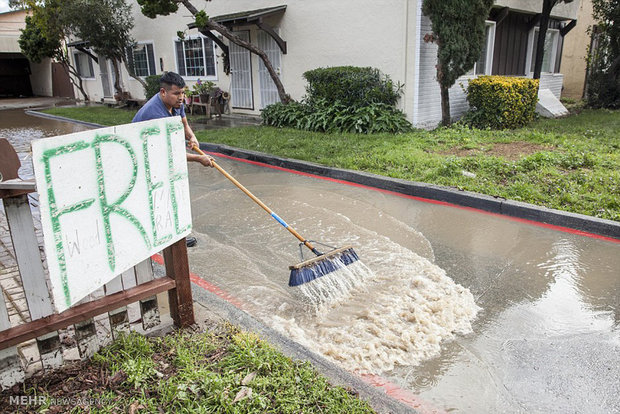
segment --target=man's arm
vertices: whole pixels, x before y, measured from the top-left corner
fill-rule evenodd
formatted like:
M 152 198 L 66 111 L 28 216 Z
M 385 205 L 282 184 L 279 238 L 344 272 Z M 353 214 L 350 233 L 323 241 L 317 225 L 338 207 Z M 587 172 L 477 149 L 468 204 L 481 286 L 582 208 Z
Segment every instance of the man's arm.
M 193 146 L 199 147 L 199 143 L 188 122 L 186 117 L 182 117 L 182 122 L 184 127 L 185 137 L 186 141 L 188 141 L 188 147 L 190 151 Z M 198 162 L 205 166 L 213 167 L 212 161 L 214 161 L 212 157 L 208 155 L 204 155 L 193 153 L 186 153 L 187 161 Z

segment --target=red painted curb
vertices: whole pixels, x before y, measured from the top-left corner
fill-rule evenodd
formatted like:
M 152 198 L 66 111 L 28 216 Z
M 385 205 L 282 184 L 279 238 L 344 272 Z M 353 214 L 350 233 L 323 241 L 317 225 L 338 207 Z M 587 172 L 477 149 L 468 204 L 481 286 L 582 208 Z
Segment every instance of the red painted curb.
M 214 152 L 208 152 L 210 155 L 229 159 L 254 165 L 273 169 L 294 174 L 323 180 L 370 190 L 427 203 L 445 206 L 474 212 L 522 223 L 536 226 L 562 232 L 616 243 L 620 243 L 620 239 L 596 234 L 566 227 L 549 224 L 527 219 L 509 216 L 491 212 L 471 207 L 462 206 L 446 202 L 419 197 L 404 194 L 392 191 L 338 179 L 331 178 L 271 165 L 264 163 L 231 156 Z

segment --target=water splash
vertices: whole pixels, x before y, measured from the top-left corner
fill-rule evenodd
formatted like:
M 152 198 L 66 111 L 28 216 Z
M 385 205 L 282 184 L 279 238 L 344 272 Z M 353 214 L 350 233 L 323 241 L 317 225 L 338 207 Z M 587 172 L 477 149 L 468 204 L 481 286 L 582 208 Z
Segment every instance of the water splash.
M 374 273 L 359 260 L 346 266 L 340 259 L 333 259 L 338 269 L 326 275 L 316 278 L 312 281 L 299 286 L 299 289 L 309 303 L 314 306 L 318 313 L 320 305 L 334 305 L 343 301 L 350 297 L 355 291 L 366 290 L 364 280 L 372 280 Z

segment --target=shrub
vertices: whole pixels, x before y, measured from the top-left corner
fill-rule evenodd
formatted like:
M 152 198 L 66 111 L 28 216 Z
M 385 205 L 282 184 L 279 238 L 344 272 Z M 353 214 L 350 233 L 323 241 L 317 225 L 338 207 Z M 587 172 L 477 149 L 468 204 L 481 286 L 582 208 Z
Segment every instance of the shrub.
M 395 105 L 401 93 L 401 85 L 396 84 L 386 75 L 382 75 L 378 69 L 369 67 L 362 67 L 343 66 L 339 67 L 319 68 L 305 72 L 302 77 L 308 81 L 306 101 L 311 104 L 323 100 L 332 103 L 339 102 L 347 106 L 361 107 L 374 103 L 382 103 L 388 105 Z
M 145 92 L 145 97 L 147 100 L 159 92 L 160 88 L 160 84 L 159 82 L 162 75 L 150 75 L 145 78 L 145 80 L 146 86 L 144 90 Z
M 467 99 L 471 107 L 470 112 L 465 116 L 464 121 L 473 127 L 497 129 L 513 129 L 525 126 L 537 117 L 535 113 L 539 80 L 514 77 L 488 76 L 481 76 L 475 79 L 470 80 L 467 90 Z
M 339 102 L 331 103 L 325 100 L 320 100 L 311 105 L 294 102 L 288 104 L 276 103 L 265 108 L 262 113 L 263 124 L 278 127 L 290 127 L 309 131 L 322 132 L 381 133 L 401 133 L 410 131 L 412 127 L 402 112 L 391 106 L 383 103 L 376 103 L 359 107 L 350 107 Z

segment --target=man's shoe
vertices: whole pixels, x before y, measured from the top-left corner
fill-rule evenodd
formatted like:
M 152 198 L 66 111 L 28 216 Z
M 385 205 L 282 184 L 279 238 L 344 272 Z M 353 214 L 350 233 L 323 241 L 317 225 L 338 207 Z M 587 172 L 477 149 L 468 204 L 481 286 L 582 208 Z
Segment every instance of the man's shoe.
M 197 240 L 195 237 L 189 236 L 187 237 L 186 238 L 186 246 L 189 247 L 193 247 L 197 245 Z

